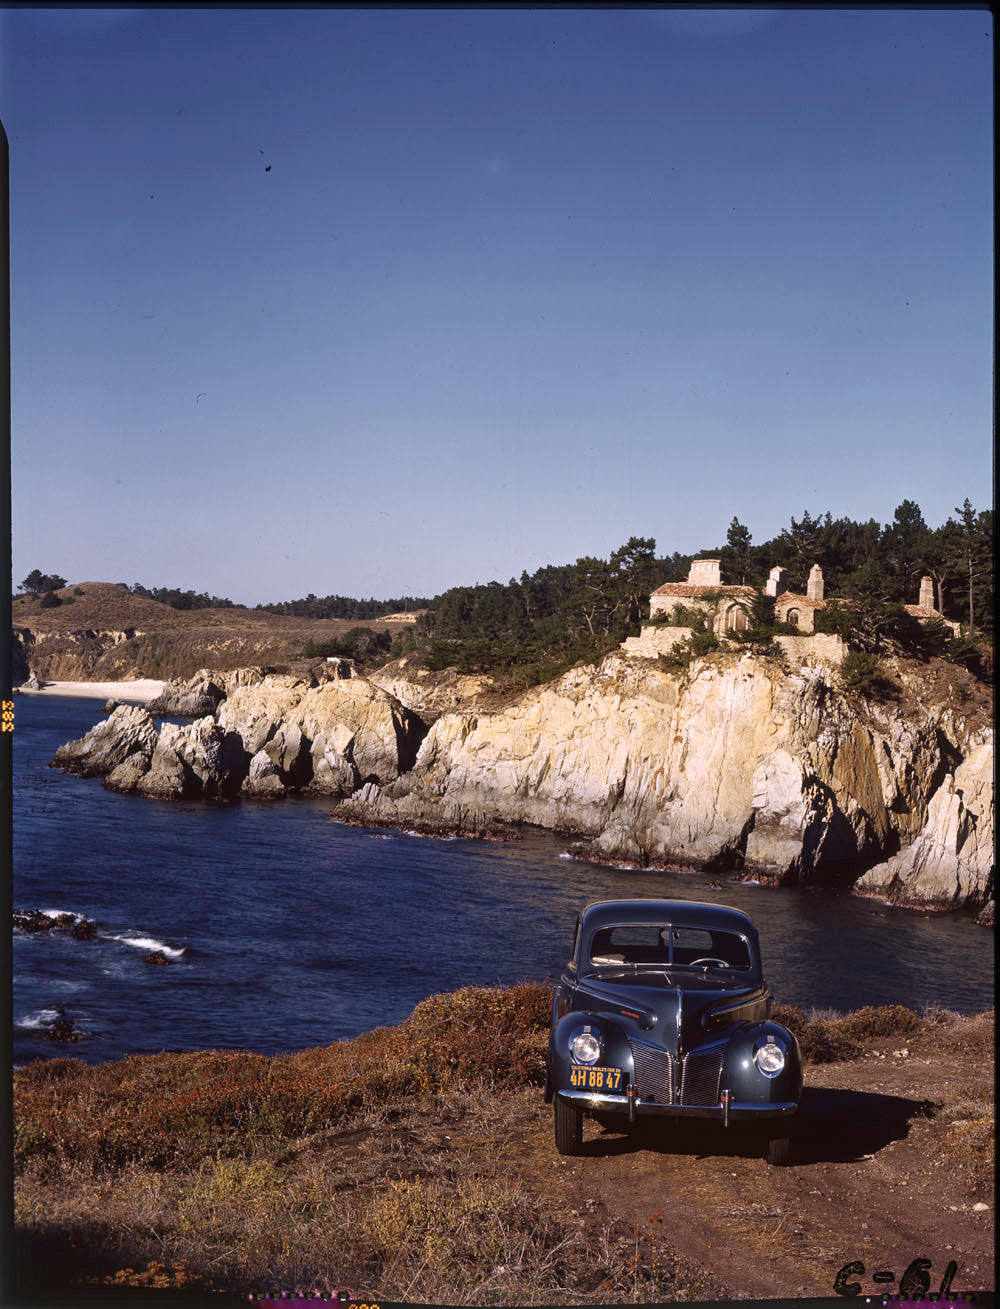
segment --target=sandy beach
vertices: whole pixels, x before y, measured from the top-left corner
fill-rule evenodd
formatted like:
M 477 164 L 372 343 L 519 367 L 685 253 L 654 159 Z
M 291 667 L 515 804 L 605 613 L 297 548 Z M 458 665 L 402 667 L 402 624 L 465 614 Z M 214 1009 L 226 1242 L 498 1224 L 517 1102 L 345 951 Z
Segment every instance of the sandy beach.
M 53 695 L 83 697 L 107 700 L 112 698 L 124 701 L 149 702 L 162 693 L 165 682 L 151 679 L 140 679 L 131 681 L 80 682 L 60 681 L 43 682 L 39 689 L 29 689 L 23 686 L 16 689 L 19 694 L 49 696 Z

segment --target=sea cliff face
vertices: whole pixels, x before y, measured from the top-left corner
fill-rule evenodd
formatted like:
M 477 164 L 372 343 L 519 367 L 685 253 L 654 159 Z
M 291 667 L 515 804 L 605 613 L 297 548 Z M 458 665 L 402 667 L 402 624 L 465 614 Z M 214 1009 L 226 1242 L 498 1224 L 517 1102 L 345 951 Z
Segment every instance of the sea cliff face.
M 348 821 L 478 831 L 498 823 L 530 823 L 585 838 L 594 857 L 659 866 L 692 865 L 735 869 L 772 883 L 836 885 L 892 902 L 935 908 L 983 908 L 993 897 L 993 732 L 910 693 L 894 703 L 861 700 L 836 689 L 836 676 L 821 666 L 788 670 L 774 660 L 738 653 L 696 663 L 685 673 L 668 672 L 651 661 L 614 654 L 488 711 L 469 702 L 438 715 L 431 728 L 396 695 L 362 677 L 339 677 L 314 685 L 306 678 L 247 672 L 192 678 L 226 693 L 214 712 L 183 728 L 165 724 L 158 734 L 144 709 L 119 708 L 84 740 L 62 748 L 54 763 L 105 777 L 107 786 L 149 794 L 278 795 L 301 788 L 336 797 L 335 817 Z M 388 685 L 404 697 L 407 679 L 395 676 Z
M 495 819 L 531 823 L 588 837 L 600 856 L 643 863 L 736 867 L 768 882 L 842 884 L 883 899 L 938 908 L 983 905 L 993 894 L 992 732 L 968 731 L 951 713 L 857 702 L 831 687 L 821 667 L 785 672 L 776 663 L 749 655 L 696 665 L 689 675 L 670 674 L 655 665 L 614 655 L 595 668 L 579 669 L 497 711 L 446 713 L 430 728 L 412 770 L 386 786 L 367 785 L 336 809 L 339 817 L 375 822 L 426 821 L 473 829 Z

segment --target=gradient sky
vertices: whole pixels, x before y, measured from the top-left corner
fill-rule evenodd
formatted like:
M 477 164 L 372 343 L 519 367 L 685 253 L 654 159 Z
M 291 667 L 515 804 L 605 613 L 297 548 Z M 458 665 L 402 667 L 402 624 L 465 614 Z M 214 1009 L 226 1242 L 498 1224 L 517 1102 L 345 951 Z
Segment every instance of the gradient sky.
M 987 508 L 992 488 L 992 19 L 988 11 L 374 9 L 4 10 L 0 15 L 0 113 L 10 141 L 14 582 L 36 568 L 68 577 L 193 588 L 252 604 L 308 594 L 425 595 L 611 551 L 632 535 L 655 536 L 660 554 L 720 545 L 735 514 L 761 543 L 806 510 L 887 522 L 905 497 L 936 527 L 966 498 Z

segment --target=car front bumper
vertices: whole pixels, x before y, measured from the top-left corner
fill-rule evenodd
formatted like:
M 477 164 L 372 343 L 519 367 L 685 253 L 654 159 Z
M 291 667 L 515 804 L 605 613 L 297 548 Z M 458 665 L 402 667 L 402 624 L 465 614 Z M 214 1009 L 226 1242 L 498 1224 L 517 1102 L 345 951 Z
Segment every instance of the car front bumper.
M 713 1105 L 684 1105 L 654 1101 L 645 1101 L 638 1097 L 578 1090 L 560 1090 L 555 1095 L 583 1109 L 600 1112 L 623 1113 L 630 1118 L 642 1116 L 668 1116 L 710 1118 L 728 1122 L 791 1117 L 798 1109 L 797 1101 L 760 1102 L 756 1101 L 730 1100 L 727 1107 L 721 1101 Z

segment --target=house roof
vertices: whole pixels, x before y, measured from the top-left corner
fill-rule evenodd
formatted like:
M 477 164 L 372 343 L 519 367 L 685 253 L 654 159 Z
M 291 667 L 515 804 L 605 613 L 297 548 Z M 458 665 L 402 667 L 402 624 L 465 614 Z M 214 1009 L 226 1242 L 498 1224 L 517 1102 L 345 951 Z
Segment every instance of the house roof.
M 816 609 L 824 606 L 826 601 L 817 601 L 805 595 L 788 591 L 784 592 L 775 599 L 775 606 L 786 604 L 795 604 Z
M 712 585 L 694 584 L 686 583 L 665 583 L 655 590 L 652 595 L 672 596 L 682 598 L 696 598 L 711 597 L 720 593 L 752 596 L 758 594 L 753 587 L 738 585 Z
M 940 613 L 933 609 L 918 605 L 903 605 L 904 610 L 910 615 L 917 618 L 930 618 L 941 617 Z

